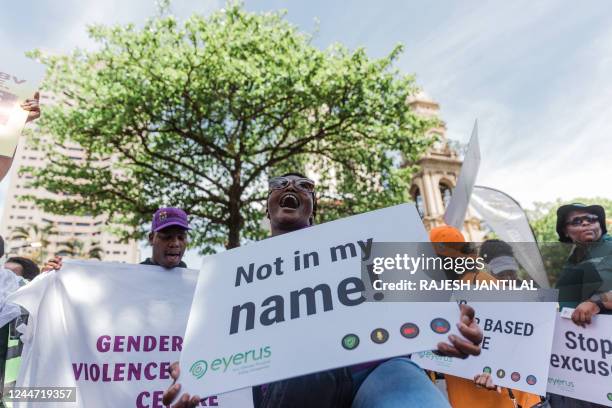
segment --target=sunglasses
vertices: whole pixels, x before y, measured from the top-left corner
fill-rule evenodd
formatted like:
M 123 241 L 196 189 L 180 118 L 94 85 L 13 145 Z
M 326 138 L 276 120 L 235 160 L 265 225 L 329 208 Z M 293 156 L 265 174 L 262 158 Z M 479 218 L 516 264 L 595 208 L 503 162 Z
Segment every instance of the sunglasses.
M 598 222 L 598 216 L 594 215 L 585 215 L 583 216 L 578 216 L 571 219 L 571 220 L 566 223 L 566 225 L 577 226 L 582 225 L 583 221 L 587 221 L 589 225 Z
M 314 181 L 306 178 L 291 179 L 286 177 L 276 177 L 269 180 L 269 190 L 281 190 L 287 188 L 291 183 L 299 190 L 310 193 L 314 193 L 315 185 Z

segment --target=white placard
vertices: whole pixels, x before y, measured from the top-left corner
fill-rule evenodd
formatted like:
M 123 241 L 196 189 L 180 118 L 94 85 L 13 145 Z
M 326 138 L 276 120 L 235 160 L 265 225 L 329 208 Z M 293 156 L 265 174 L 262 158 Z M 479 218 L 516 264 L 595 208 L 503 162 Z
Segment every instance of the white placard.
M 15 151 L 18 142 L 19 136 L 25 124 L 28 115 L 27 111 L 23 110 L 19 105 L 28 98 L 32 97 L 35 89 L 33 85 L 25 79 L 16 74 L 7 72 L 0 67 L 0 156 L 12 157 Z
M 556 321 L 556 326 L 552 352 L 550 359 L 550 368 L 548 382 L 548 392 L 604 405 L 612 406 L 612 315 L 597 315 L 592 318 L 592 323 L 585 328 L 580 327 L 570 320 L 559 315 Z
M 484 333 L 481 355 L 463 360 L 435 355 L 429 352 L 412 354 L 412 359 L 423 368 L 472 380 L 475 375 L 484 371 L 490 372 L 496 385 L 545 396 L 548 376 L 548 357 L 550 353 L 556 313 L 556 303 L 551 302 L 541 303 L 517 303 L 475 302 L 470 304 L 474 307 L 479 324 Z
M 283 379 L 434 348 L 451 333 L 459 334 L 456 327 L 460 313 L 456 303 L 365 302 L 362 293 L 365 289 L 361 276 L 361 247 L 367 258 L 372 242 L 427 242 L 427 234 L 413 205 L 405 204 L 343 219 L 272 238 L 205 258 L 194 298 L 181 357 L 181 384 L 188 392 L 203 395 L 220 393 L 243 387 L 274 382 Z M 399 331 L 406 322 L 416 324 L 420 329 L 418 336 L 411 338 L 403 337 Z M 436 333 L 433 328 L 441 329 L 442 333 Z
M 161 401 L 163 392 L 172 383 L 168 371 L 170 364 L 178 360 L 198 271 L 180 268 L 168 270 L 156 266 L 130 265 L 115 263 L 65 261 L 62 270 L 41 275 L 31 283 L 11 295 L 10 299 L 26 308 L 30 313 L 28 328 L 23 338 L 24 348 L 17 386 L 34 387 L 76 387 L 77 403 L 15 403 L 14 407 L 107 407 L 164 408 Z M 235 408 L 252 407 L 252 391 L 248 389 L 207 399 L 203 402 L 208 406 Z

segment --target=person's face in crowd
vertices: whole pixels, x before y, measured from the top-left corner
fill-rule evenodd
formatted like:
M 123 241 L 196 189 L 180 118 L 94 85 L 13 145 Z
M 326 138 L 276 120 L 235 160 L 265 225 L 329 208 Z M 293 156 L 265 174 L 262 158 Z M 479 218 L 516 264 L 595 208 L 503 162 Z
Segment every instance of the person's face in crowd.
M 7 262 L 4 264 L 4 268 L 10 270 L 16 274 L 18 276 L 23 276 L 23 266 L 17 263 L 13 262 Z
M 287 179 L 275 183 L 272 179 L 272 187 L 267 200 L 268 210 L 273 236 L 279 233 L 297 230 L 311 225 L 311 219 L 313 215 L 313 207 L 314 205 L 312 191 L 314 191 L 314 183 L 298 176 L 290 175 L 278 179 Z
M 565 231 L 568 237 L 574 242 L 580 243 L 597 241 L 601 237 L 602 233 L 598 218 L 595 214 L 580 210 L 576 210 L 571 212 L 570 212 L 566 218 Z
M 171 226 L 156 232 L 149 233 L 149 242 L 152 247 L 152 257 L 154 262 L 166 268 L 173 268 L 179 265 L 184 255 L 188 242 L 187 230 L 179 226 Z

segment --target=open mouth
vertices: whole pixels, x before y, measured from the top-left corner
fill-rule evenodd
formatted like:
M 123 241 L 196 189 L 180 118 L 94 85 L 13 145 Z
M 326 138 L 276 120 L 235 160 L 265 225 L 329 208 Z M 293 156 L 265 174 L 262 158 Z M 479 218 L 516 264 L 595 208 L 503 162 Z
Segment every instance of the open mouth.
M 296 194 L 288 192 L 283 195 L 280 200 L 279 204 L 281 208 L 296 209 L 300 206 L 300 201 Z
M 180 253 L 176 252 L 170 252 L 165 254 L 166 257 L 169 261 L 177 263 L 180 261 Z

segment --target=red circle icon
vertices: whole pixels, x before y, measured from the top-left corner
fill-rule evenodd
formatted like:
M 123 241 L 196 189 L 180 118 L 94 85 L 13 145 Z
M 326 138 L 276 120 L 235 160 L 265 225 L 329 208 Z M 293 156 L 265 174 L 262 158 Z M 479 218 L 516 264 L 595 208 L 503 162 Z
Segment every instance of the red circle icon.
M 418 326 L 416 324 L 412 323 L 406 323 L 401 326 L 400 331 L 401 335 L 405 338 L 411 339 L 416 337 L 418 336 L 420 331 Z

